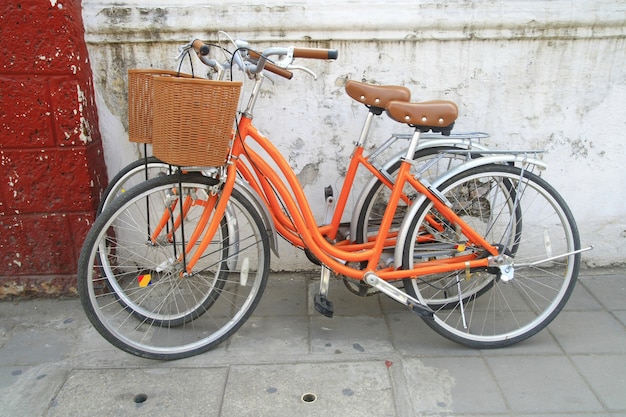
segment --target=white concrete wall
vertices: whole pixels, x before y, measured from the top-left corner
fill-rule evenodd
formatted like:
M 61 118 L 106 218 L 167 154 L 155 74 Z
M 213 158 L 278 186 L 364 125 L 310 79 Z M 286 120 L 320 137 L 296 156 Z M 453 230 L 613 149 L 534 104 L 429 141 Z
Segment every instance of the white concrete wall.
M 126 69 L 131 68 L 175 68 L 176 46 L 194 38 L 216 40 L 216 30 L 224 30 L 261 48 L 270 45 L 338 48 L 340 58 L 335 62 L 299 61 L 319 74 L 318 80 L 298 72 L 292 81 L 279 79 L 266 85 L 256 113 L 256 125 L 279 145 L 299 176 L 319 218 L 323 215 L 323 187 L 331 183 L 338 190 L 352 147 L 366 112 L 342 92 L 347 79 L 409 86 L 415 100 L 442 98 L 456 101 L 461 109 L 456 131 L 480 130 L 492 134 L 487 143 L 492 148 L 545 149 L 544 159 L 551 165 L 543 175 L 564 195 L 577 219 L 584 245 L 594 244 L 596 249 L 583 255 L 590 267 L 626 261 L 626 169 L 626 1 L 577 0 L 409 1 L 362 2 L 354 1 L 336 4 L 313 0 L 283 2 L 170 0 L 145 2 L 141 0 L 109 1 L 83 0 L 86 35 L 96 86 L 101 127 L 110 176 L 139 155 L 126 139 Z M 302 254 L 283 245 L 280 260 L 273 261 L 274 269 L 299 269 L 312 267 Z M 375 142 L 406 128 L 381 118 L 376 124 Z

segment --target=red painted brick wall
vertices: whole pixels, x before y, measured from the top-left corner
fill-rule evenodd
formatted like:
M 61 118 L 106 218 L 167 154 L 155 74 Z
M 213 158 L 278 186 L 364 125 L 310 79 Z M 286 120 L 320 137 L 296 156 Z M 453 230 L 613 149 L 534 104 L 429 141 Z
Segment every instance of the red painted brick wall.
M 93 221 L 99 194 L 107 182 L 94 97 L 92 78 L 84 36 L 80 0 L 7 0 L 0 3 L 0 298 L 19 296 L 70 295 L 75 293 L 77 259 L 84 237 Z

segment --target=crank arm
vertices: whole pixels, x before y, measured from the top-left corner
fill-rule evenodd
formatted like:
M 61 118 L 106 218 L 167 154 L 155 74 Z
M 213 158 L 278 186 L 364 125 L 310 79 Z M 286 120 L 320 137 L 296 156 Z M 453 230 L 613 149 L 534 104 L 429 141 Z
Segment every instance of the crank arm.
M 429 307 L 422 304 L 416 299 L 375 275 L 373 272 L 369 271 L 365 273 L 364 278 L 365 282 L 396 301 L 409 307 L 409 309 L 418 315 L 424 318 L 433 318 L 434 311 L 429 308 Z

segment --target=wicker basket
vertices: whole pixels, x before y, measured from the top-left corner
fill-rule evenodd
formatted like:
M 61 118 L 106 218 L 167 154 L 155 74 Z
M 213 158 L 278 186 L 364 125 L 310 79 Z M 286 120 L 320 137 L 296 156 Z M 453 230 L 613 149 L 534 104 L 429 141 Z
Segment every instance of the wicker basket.
M 128 69 L 128 101 L 129 133 L 129 141 L 140 143 L 152 143 L 153 117 L 153 80 L 154 76 L 162 76 L 191 78 L 191 75 L 160 69 Z
M 153 97 L 153 155 L 170 164 L 182 166 L 220 166 L 224 164 L 229 151 L 242 82 L 216 81 L 203 79 L 160 76 L 153 76 L 152 84 L 154 92 Z

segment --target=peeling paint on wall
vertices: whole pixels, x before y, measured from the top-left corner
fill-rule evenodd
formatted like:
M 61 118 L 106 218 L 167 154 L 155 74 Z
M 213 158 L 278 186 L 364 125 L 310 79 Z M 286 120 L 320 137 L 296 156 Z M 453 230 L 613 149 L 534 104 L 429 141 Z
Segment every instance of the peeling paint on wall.
M 107 158 L 118 169 L 138 157 L 126 140 L 126 71 L 130 68 L 175 68 L 176 46 L 195 37 L 214 41 L 217 28 L 231 31 L 234 36 L 259 42 L 259 48 L 275 44 L 283 46 L 330 47 L 340 50 L 337 62 L 297 60 L 318 74 L 317 81 L 299 71 L 291 81 L 279 79 L 263 84 L 254 122 L 281 149 L 312 198 L 313 213 L 323 213 L 322 191 L 325 186 L 341 184 L 354 141 L 358 136 L 367 110 L 347 97 L 343 88 L 348 79 L 378 83 L 406 85 L 411 91 L 413 100 L 446 99 L 455 101 L 461 110 L 455 131 L 486 131 L 492 135 L 486 144 L 494 149 L 546 149 L 541 157 L 551 166 L 543 175 L 564 195 L 577 218 L 585 243 L 596 237 L 601 221 L 616 221 L 626 215 L 622 200 L 604 198 L 615 194 L 614 189 L 626 189 L 626 146 L 620 133 L 626 130 L 626 13 L 622 5 L 596 1 L 573 3 L 569 1 L 533 2 L 431 2 L 403 3 L 403 13 L 397 13 L 397 4 L 355 3 L 361 13 L 346 12 L 345 5 L 304 1 L 297 4 L 270 3 L 257 4 L 235 0 L 226 5 L 199 3 L 173 1 L 166 7 L 127 0 L 123 2 L 84 2 L 84 13 L 95 82 L 100 102 L 101 130 L 111 129 L 104 139 Z M 375 120 L 369 146 L 380 144 L 393 132 L 407 132 L 407 128 L 382 117 Z M 626 248 L 617 245 L 604 252 L 594 251 L 584 255 L 600 265 L 626 260 Z M 606 230 L 599 240 L 616 239 L 618 232 Z M 589 201 L 604 201 L 601 209 L 589 209 Z M 378 19 L 364 21 L 361 17 L 371 11 Z M 190 14 L 190 10 L 202 10 L 202 19 Z M 281 249 L 287 259 L 293 256 Z M 366 177 L 356 179 L 362 185 Z
M 320 171 L 319 167 L 319 163 L 307 163 L 297 175 L 298 180 L 301 186 L 304 188 L 310 185 L 315 184 Z
M 85 118 L 83 112 L 83 104 L 86 100 L 85 95 L 80 86 L 77 86 L 77 101 L 78 105 L 79 125 L 75 130 L 75 134 L 78 134 L 79 138 L 83 145 L 85 145 L 91 141 L 91 128 L 88 119 Z

